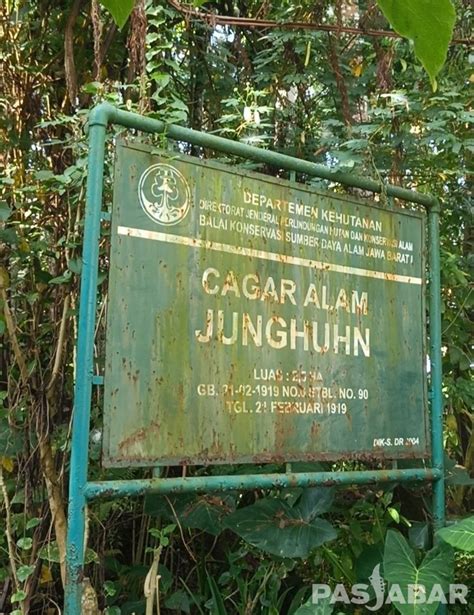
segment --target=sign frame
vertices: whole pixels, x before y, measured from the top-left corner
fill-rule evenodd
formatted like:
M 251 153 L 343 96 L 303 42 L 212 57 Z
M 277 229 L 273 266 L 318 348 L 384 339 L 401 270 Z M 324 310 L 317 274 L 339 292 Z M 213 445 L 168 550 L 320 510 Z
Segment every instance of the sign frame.
M 320 485 L 374 484 L 392 482 L 433 482 L 433 527 L 435 531 L 445 525 L 445 483 L 444 474 L 441 333 L 441 308 L 439 230 L 440 205 L 436 197 L 345 173 L 333 171 L 325 166 L 179 126 L 118 109 L 107 103 L 102 103 L 91 110 L 89 117 L 89 146 L 83 255 L 81 279 L 77 360 L 71 451 L 64 611 L 66 615 L 79 615 L 81 611 L 82 584 L 84 573 L 86 510 L 87 503 L 99 499 L 143 496 L 149 493 L 212 492 L 279 487 L 306 487 Z M 421 205 L 426 209 L 428 221 L 429 321 L 430 359 L 431 368 L 428 395 L 430 406 L 431 467 L 420 468 L 298 473 L 292 472 L 290 463 L 283 473 L 162 478 L 158 467 L 153 478 L 109 481 L 92 481 L 88 479 L 89 438 L 92 386 L 102 386 L 103 378 L 93 374 L 93 351 L 96 320 L 100 225 L 109 215 L 102 211 L 106 133 L 110 123 L 148 133 L 159 133 L 176 140 L 264 163 L 278 168 L 313 176 Z
M 421 209 L 394 207 L 216 163 L 169 151 L 160 151 L 142 141 L 116 140 L 113 213 L 112 217 L 104 393 L 103 465 L 107 467 L 140 467 L 305 461 L 421 459 L 429 456 L 426 384 L 425 274 L 426 216 Z M 183 219 L 169 222 L 170 213 Z M 148 199 L 141 196 L 147 183 Z M 174 205 L 184 203 L 182 212 Z

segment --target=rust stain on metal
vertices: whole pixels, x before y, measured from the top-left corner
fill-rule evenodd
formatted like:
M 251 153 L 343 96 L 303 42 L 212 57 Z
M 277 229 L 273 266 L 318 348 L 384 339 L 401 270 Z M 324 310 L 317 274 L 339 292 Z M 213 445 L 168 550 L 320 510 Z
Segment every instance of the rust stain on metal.
M 371 202 L 362 202 L 250 173 L 244 173 L 188 157 L 160 158 L 143 145 L 131 144 L 119 146 L 113 207 L 110 288 L 106 350 L 104 454 L 108 465 L 251 463 L 350 459 L 371 461 L 428 455 L 424 337 L 424 218 L 420 213 L 394 208 L 387 211 Z

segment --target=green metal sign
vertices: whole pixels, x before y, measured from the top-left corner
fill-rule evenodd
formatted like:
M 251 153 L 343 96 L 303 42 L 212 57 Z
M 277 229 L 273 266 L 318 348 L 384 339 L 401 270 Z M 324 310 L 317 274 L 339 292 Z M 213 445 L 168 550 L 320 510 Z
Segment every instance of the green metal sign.
M 425 214 L 411 209 L 389 208 L 257 174 L 239 171 L 186 156 L 162 157 L 144 145 L 121 143 L 117 150 L 106 351 L 104 461 L 108 466 L 137 466 L 190 463 L 228 463 L 355 458 L 387 458 L 422 457 L 427 455 L 426 350 L 424 346 L 424 276 Z
M 433 529 L 445 524 L 439 232 L 440 204 L 434 196 L 329 169 L 325 166 L 134 114 L 101 102 L 89 115 L 89 148 L 70 471 L 64 614 L 80 615 L 84 572 L 86 506 L 101 498 L 139 497 L 149 493 L 165 494 L 333 485 L 433 482 Z M 424 467 L 398 469 L 381 462 L 376 470 L 366 468 L 295 471 L 291 464 L 271 466 L 273 471 L 251 474 L 211 472 L 164 478 L 157 468 L 152 478 L 93 481 L 88 476 L 89 436 L 93 386 L 103 385 L 101 374 L 94 374 L 98 271 L 102 201 L 107 127 L 112 123 L 137 131 L 156 134 L 267 165 L 402 200 L 411 209 L 386 209 L 257 175 L 237 172 L 189 158 L 159 158 L 140 145 L 119 145 L 113 219 L 105 383 L 105 460 L 111 465 L 157 465 L 161 463 L 338 458 L 391 458 L 426 455 L 424 316 L 424 244 L 428 245 L 426 269 L 429 273 L 429 411 L 431 458 Z M 424 216 L 411 210 L 414 203 L 426 209 L 428 241 L 424 239 Z

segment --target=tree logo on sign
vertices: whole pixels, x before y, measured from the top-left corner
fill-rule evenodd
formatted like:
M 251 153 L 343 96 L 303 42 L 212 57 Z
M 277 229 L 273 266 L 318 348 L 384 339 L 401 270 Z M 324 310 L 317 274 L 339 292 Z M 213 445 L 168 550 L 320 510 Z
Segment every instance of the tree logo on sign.
M 184 176 L 173 166 L 161 163 L 150 166 L 143 174 L 139 180 L 138 192 L 140 203 L 146 214 L 154 221 L 163 225 L 173 225 L 182 221 L 186 216 L 190 208 L 191 197 L 189 185 Z

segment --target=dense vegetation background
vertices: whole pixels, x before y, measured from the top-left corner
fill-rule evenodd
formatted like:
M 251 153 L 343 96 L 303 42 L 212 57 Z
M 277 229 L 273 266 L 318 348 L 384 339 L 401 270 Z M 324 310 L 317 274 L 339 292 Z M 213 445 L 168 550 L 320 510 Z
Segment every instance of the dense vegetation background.
M 473 296 L 469 283 L 473 229 L 466 161 L 473 147 L 469 87 L 474 78 L 466 40 L 471 32 L 472 9 L 468 0 L 457 0 L 454 40 L 434 92 L 408 41 L 379 32 L 390 28 L 374 1 L 201 1 L 182 6 L 176 0 L 139 0 L 122 31 L 96 0 L 5 0 L 0 9 L 2 40 L 1 140 L 0 267 L 1 408 L 0 413 L 0 612 L 58 613 L 62 600 L 69 453 L 87 148 L 84 127 L 89 107 L 100 100 L 166 120 L 437 195 L 443 204 L 441 230 L 445 435 L 448 464 L 448 514 L 463 517 L 473 509 L 468 477 L 474 473 L 473 388 L 469 378 Z M 105 502 L 89 509 L 87 565 L 91 602 L 110 613 L 145 613 L 143 585 L 153 561 L 159 568 L 161 613 L 293 613 L 309 597 L 311 582 L 350 583 L 366 579 L 381 556 L 387 528 L 398 528 L 419 551 L 427 547 L 431 489 L 391 486 L 386 489 L 348 489 L 319 495 L 320 511 L 338 534 L 330 543 L 309 539 L 297 558 L 281 534 L 275 538 L 288 557 L 276 557 L 276 547 L 239 528 L 243 515 L 255 519 L 257 499 L 283 515 L 309 495 L 295 491 L 156 501 Z M 94 394 L 90 473 L 96 478 L 133 476 L 132 471 L 106 472 L 100 468 L 101 387 Z M 96 371 L 101 374 L 107 283 L 108 230 L 105 225 L 101 242 L 101 284 L 99 290 Z M 456 582 L 467 580 L 474 572 L 472 556 L 456 555 Z M 215 153 L 188 146 L 188 153 L 212 158 Z M 110 133 L 108 166 L 111 170 L 114 135 Z M 269 523 L 269 536 L 275 536 L 279 526 Z M 293 22 L 285 29 L 269 22 Z M 472 603 L 457 612 L 473 613 Z M 110 207 L 110 181 L 104 202 Z M 319 186 L 342 190 L 323 181 Z

